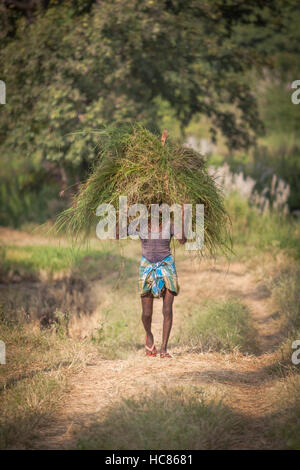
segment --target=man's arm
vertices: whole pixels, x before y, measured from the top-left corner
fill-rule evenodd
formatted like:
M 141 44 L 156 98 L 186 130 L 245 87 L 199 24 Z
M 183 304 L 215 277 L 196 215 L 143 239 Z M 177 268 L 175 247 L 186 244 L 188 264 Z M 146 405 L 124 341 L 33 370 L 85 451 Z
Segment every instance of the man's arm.
M 184 204 L 182 204 L 182 229 L 181 238 L 177 238 L 179 237 L 176 235 L 180 235 L 178 234 L 174 234 L 175 238 L 179 241 L 180 244 L 185 244 L 187 240 L 187 239 L 184 234 Z
M 182 237 L 184 238 L 178 239 L 178 240 L 180 244 L 185 244 L 187 240 L 185 236 Z

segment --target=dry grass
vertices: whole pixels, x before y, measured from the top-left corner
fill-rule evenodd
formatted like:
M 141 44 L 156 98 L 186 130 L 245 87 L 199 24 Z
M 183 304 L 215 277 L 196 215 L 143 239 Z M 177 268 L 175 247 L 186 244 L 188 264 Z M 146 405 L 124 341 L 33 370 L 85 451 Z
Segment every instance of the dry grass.
M 96 215 L 97 207 L 101 204 L 111 204 L 115 207 L 118 220 L 118 211 L 119 197 L 125 195 L 129 206 L 136 204 L 145 204 L 149 210 L 151 204 L 160 204 L 164 203 L 169 205 L 187 203 L 194 204 L 203 204 L 205 213 L 204 226 L 204 250 L 214 254 L 219 247 L 228 250 L 230 246 L 229 227 L 229 218 L 225 208 L 222 192 L 212 175 L 208 173 L 204 157 L 192 149 L 181 146 L 168 140 L 166 145 L 162 145 L 160 138 L 139 125 L 131 126 L 110 127 L 99 131 L 99 159 L 89 177 L 80 187 L 78 193 L 73 200 L 72 206 L 66 210 L 57 218 L 56 231 L 67 230 L 76 241 L 83 234 L 89 234 L 98 221 Z M 195 213 L 193 219 L 195 223 Z
M 191 350 L 198 351 L 242 352 L 252 354 L 258 351 L 256 339 L 256 332 L 251 322 L 251 316 L 249 310 L 237 299 L 232 298 L 222 302 L 211 300 L 207 302 L 203 302 L 201 306 L 195 306 L 192 311 L 183 316 L 182 321 L 182 325 L 178 334 L 178 341 L 180 345 L 185 346 Z
M 42 331 L 33 324 L 27 325 L 1 320 L 0 325 L 0 337 L 5 342 L 7 355 L 6 360 L 6 365 L 1 365 L 0 372 L 0 448 L 26 448 L 31 440 L 38 434 L 40 429 L 54 413 L 60 405 L 67 389 L 67 377 L 71 374 L 79 371 L 94 352 L 88 343 L 77 342 L 57 334 L 53 331 Z
M 206 396 L 205 392 L 199 387 L 189 386 L 156 387 L 156 389 L 145 392 L 138 398 L 121 399 L 118 404 L 110 408 L 106 414 L 104 420 L 99 416 L 84 433 L 78 442 L 78 448 L 83 449 L 187 449 L 225 449 L 234 447 L 242 428 L 241 421 L 237 415 L 228 408 L 218 399 Z
M 300 450 L 300 374 L 294 372 L 277 382 L 270 392 L 267 398 L 272 404 L 273 412 L 269 419 L 268 432 L 272 439 L 279 441 L 281 444 L 281 448 L 296 450 Z
M 1 426 L 0 439 L 2 448 L 117 448 L 146 448 L 154 446 L 169 448 L 250 448 L 259 449 L 282 448 L 298 448 L 298 369 L 289 367 L 290 345 L 283 343 L 287 330 L 282 326 L 290 325 L 298 302 L 296 267 L 288 257 L 280 255 L 275 262 L 270 254 L 261 257 L 246 264 L 235 261 L 229 266 L 221 262 L 204 261 L 201 265 L 186 258 L 178 251 L 177 262 L 181 292 L 175 302 L 174 326 L 170 344 L 174 359 L 169 361 L 144 357 L 140 304 L 136 289 L 136 277 L 129 275 L 123 283 L 115 264 L 99 263 L 99 270 L 108 274 L 101 278 L 94 278 L 98 261 L 85 260 L 81 270 L 85 286 L 81 292 L 76 282 L 71 291 L 66 279 L 58 279 L 54 282 L 6 285 L 1 291 L 10 306 L 10 314 L 2 317 L 0 336 L 7 344 L 8 366 L 1 366 Z M 201 304 L 205 299 L 224 313 L 223 305 L 231 305 L 232 297 L 239 298 L 238 317 L 242 310 L 249 316 L 261 351 L 260 355 L 242 355 L 236 347 L 227 352 L 194 353 L 189 347 L 176 343 L 174 339 L 184 316 L 197 311 L 196 319 L 202 315 Z M 161 302 L 156 301 L 153 326 L 157 347 L 160 340 L 162 323 Z M 124 255 L 128 260 L 137 258 L 139 244 L 124 241 Z M 41 329 L 37 320 L 44 311 L 53 312 L 58 316 L 53 323 Z M 279 369 L 280 345 L 287 349 L 285 370 Z M 226 333 L 221 342 L 226 345 Z

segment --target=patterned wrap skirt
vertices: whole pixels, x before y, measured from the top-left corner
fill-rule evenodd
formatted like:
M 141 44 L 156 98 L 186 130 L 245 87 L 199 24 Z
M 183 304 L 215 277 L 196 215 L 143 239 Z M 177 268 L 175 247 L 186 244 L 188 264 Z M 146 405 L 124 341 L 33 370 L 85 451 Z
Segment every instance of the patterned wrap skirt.
M 139 290 L 142 297 L 150 293 L 152 293 L 154 297 L 158 298 L 162 296 L 165 290 L 168 289 L 176 296 L 179 292 L 178 279 L 174 260 L 172 254 L 157 263 L 152 263 L 142 256 L 139 269 Z

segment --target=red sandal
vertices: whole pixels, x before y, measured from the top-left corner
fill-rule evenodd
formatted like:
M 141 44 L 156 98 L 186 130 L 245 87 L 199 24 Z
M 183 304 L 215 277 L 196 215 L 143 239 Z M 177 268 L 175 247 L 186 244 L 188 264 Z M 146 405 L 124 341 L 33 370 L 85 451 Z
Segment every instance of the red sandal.
M 163 354 L 161 351 L 160 356 L 160 358 L 173 358 L 173 356 L 167 352 L 163 352 Z
M 157 354 L 157 350 L 154 343 L 153 344 L 151 348 L 150 348 L 146 345 L 147 337 L 145 337 L 145 343 L 146 355 L 150 357 L 155 357 Z

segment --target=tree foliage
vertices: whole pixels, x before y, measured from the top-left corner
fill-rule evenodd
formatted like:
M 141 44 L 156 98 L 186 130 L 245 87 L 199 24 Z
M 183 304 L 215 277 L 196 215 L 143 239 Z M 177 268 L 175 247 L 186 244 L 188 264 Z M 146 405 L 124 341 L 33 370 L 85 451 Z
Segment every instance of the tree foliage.
M 167 101 L 184 129 L 196 113 L 208 116 L 212 123 L 211 133 L 214 138 L 219 130 L 226 138 L 230 148 L 248 147 L 263 130 L 253 92 L 246 78 L 246 71 L 270 63 L 270 55 L 262 45 L 275 31 L 280 32 L 283 26 L 281 1 L 269 0 L 254 0 L 250 2 L 239 0 L 101 0 L 30 1 L 22 3 L 32 7 L 26 10 L 18 8 L 19 1 L 5 0 L 2 4 L 4 32 L 0 57 L 0 76 L 7 84 L 7 104 L 0 108 L 1 121 L 0 140 L 2 158 L 7 161 L 15 157 L 29 159 L 33 168 L 39 168 L 48 160 L 67 169 L 72 174 L 83 175 L 96 154 L 96 141 L 93 131 L 104 124 L 119 121 L 138 121 L 154 130 L 159 126 L 157 97 Z

